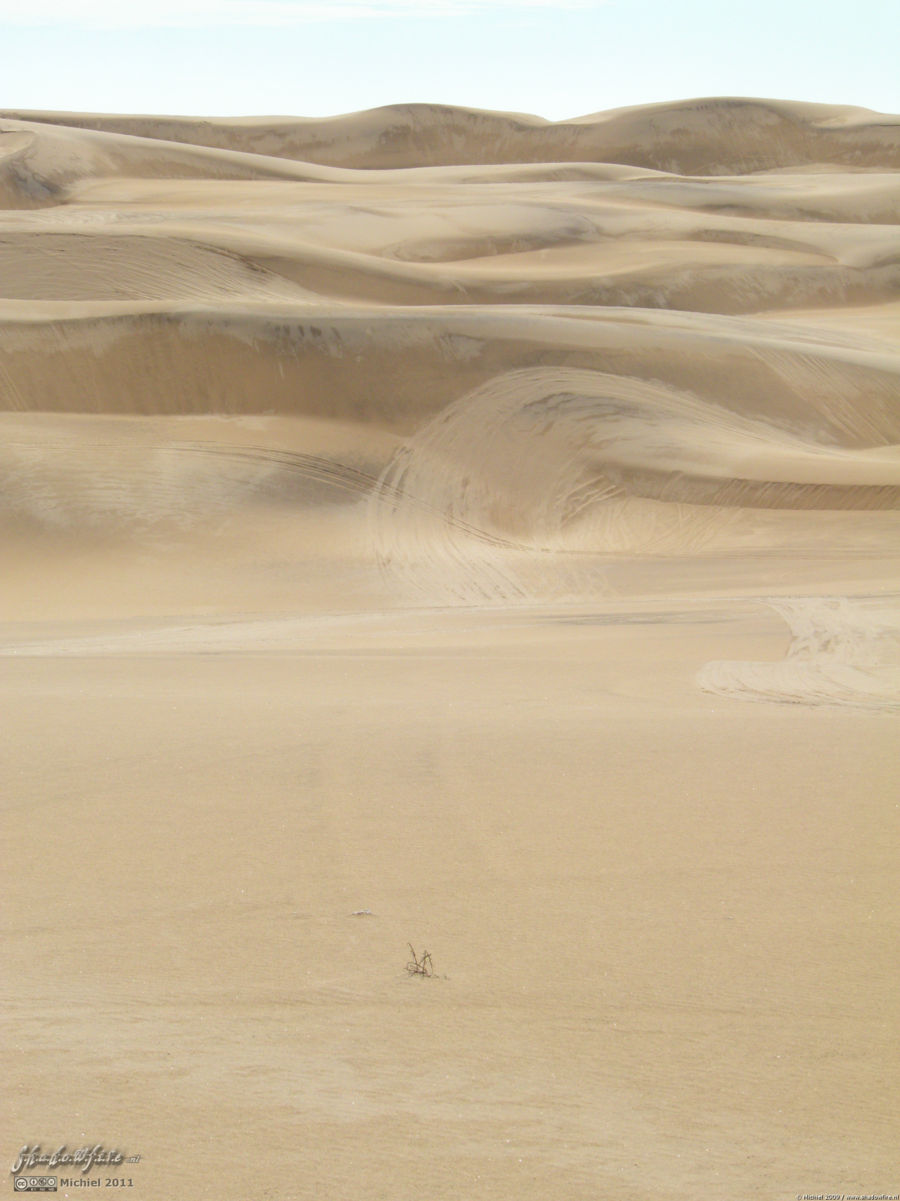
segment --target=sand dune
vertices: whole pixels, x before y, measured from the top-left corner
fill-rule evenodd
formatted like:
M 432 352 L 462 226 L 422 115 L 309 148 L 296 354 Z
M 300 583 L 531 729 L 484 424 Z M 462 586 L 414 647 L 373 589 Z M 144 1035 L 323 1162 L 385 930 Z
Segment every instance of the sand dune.
M 219 119 L 8 111 L 0 115 L 0 654 L 14 839 L 14 888 L 3 941 L 14 1046 L 6 1074 L 19 1142 L 101 1138 L 143 1153 L 139 1186 L 162 1198 L 514 1198 L 767 1197 L 896 1190 L 896 1145 L 885 1101 L 895 1083 L 894 860 L 900 499 L 900 117 L 841 107 L 725 97 L 619 110 L 552 123 L 529 115 L 408 104 L 332 118 Z M 434 953 L 435 979 L 407 979 L 408 941 Z
M 727 97 L 629 108 L 554 123 L 532 116 L 426 104 L 389 106 L 363 113 L 324 119 L 247 118 L 236 122 L 227 120 L 6 111 L 8 117 L 85 129 L 336 166 L 377 169 L 458 164 L 604 162 L 689 174 L 731 174 L 812 163 L 832 163 L 854 169 L 896 165 L 900 146 L 900 118 L 853 108 Z
M 772 607 L 789 623 L 793 640 L 784 663 L 713 662 L 703 667 L 697 679 L 703 689 L 731 698 L 809 705 L 836 705 L 880 711 L 900 709 L 900 622 L 896 608 L 886 608 L 870 601 L 851 604 L 845 598 L 816 598 L 773 601 Z

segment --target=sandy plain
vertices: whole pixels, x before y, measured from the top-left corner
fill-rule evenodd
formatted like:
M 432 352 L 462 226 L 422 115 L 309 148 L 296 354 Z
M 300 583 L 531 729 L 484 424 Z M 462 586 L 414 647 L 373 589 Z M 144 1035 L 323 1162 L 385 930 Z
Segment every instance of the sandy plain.
M 0 646 L 4 779 L 4 1153 L 101 1143 L 141 1160 L 116 1172 L 145 1201 L 733 1198 L 900 1192 L 896 1133 L 898 721 L 900 710 L 900 118 L 848 108 L 715 98 L 604 113 L 553 124 L 528 116 L 410 104 L 332 119 L 214 120 L 12 112 L 0 116 L 0 381 L 2 572 Z M 434 977 L 408 976 L 409 944 L 433 954 Z

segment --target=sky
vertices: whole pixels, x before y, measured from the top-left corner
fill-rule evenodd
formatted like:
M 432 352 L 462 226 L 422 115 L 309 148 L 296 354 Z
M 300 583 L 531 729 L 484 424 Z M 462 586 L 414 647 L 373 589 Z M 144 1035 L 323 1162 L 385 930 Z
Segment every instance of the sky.
M 893 0 L 525 0 L 154 0 L 0 0 L 0 110 L 24 109 L 227 116 L 246 115 L 327 116 L 395 103 L 432 102 L 533 113 L 554 121 L 620 107 L 704 96 L 749 96 L 855 105 L 890 113 L 900 113 L 900 6 Z

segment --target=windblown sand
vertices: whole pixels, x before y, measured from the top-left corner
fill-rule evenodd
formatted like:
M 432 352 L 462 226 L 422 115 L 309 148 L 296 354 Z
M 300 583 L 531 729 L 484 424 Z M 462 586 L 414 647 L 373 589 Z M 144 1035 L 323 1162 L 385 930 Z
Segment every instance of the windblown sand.
M 8 112 L 0 120 L 0 462 L 2 553 L 0 651 L 6 819 L 4 1153 L 101 1143 L 142 1159 L 115 1171 L 137 1201 L 548 1201 L 789 1198 L 805 1193 L 898 1193 L 898 720 L 900 716 L 900 118 L 855 109 L 745 100 L 708 100 L 603 113 L 557 124 L 526 116 L 410 104 L 326 120 L 214 120 Z M 409 945 L 433 957 L 434 977 L 408 976 Z

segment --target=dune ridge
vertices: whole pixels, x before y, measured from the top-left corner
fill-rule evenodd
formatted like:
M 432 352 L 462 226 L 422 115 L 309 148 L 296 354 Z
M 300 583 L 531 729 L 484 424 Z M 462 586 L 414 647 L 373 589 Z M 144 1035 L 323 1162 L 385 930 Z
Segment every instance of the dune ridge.
M 896 167 L 900 153 L 900 119 L 862 109 L 734 97 L 705 99 L 627 108 L 554 122 L 534 116 L 429 104 L 399 104 L 350 115 L 316 119 L 243 118 L 237 119 L 67 114 L 4 110 L 3 117 L 95 131 L 334 166 L 376 169 L 487 163 L 582 162 L 622 163 L 647 169 L 696 175 L 741 173 L 825 162 L 854 168 L 880 166 Z

